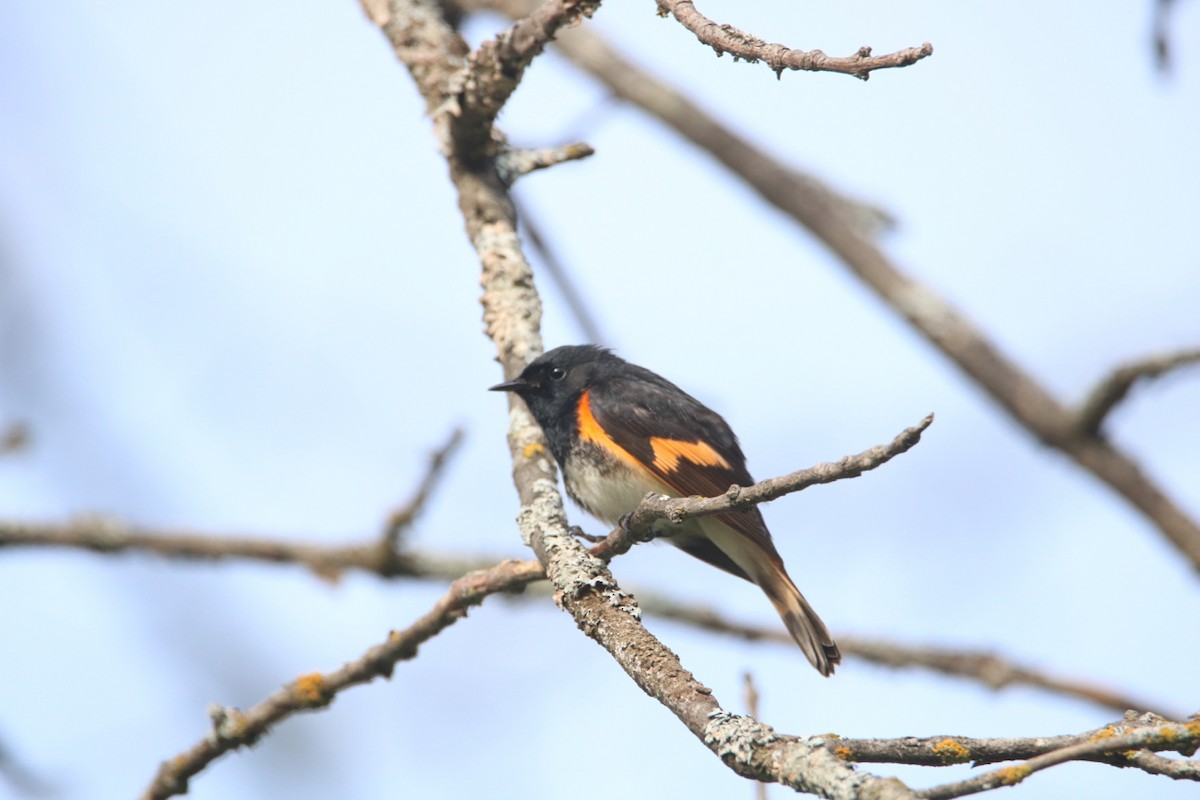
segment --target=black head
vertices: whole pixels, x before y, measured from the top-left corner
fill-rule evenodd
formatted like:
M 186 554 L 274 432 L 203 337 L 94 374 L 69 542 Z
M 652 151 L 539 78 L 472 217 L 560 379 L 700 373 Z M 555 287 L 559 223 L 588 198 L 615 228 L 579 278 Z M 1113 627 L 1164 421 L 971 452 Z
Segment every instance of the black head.
M 490 391 L 511 391 L 521 396 L 542 428 L 547 431 L 557 423 L 574 425 L 575 405 L 583 391 L 605 377 L 620 369 L 626 362 L 606 349 L 593 345 L 560 346 L 543 354 L 528 365 L 516 379 L 490 387 Z

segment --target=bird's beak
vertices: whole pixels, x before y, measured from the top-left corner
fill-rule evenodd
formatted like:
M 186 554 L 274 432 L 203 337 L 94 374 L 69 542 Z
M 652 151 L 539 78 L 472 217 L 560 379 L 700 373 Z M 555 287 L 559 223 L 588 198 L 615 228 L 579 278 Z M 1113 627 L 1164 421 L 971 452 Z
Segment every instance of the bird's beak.
M 519 378 L 489 387 L 488 391 L 506 391 L 519 392 L 529 386 L 528 382 L 520 378 Z

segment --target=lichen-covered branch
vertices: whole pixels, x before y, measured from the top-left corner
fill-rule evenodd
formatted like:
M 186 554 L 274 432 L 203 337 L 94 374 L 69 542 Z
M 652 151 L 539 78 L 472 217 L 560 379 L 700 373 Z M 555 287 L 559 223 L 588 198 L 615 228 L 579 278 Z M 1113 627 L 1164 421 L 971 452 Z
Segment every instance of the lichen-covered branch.
M 1077 734 L 1034 737 L 1011 737 L 981 738 L 945 735 L 878 739 L 841 739 L 838 745 L 841 755 L 851 761 L 866 763 L 900 763 L 927 766 L 942 766 L 958 763 L 988 765 L 1008 761 L 1027 760 L 1093 741 L 1107 741 L 1133 733 L 1158 735 L 1159 740 L 1143 746 L 1153 750 L 1168 750 L 1191 756 L 1200 742 L 1200 722 L 1175 722 L 1152 713 L 1139 713 L 1130 711 L 1120 720 L 1097 729 Z M 1134 749 L 1129 745 L 1078 753 L 1069 760 L 1088 760 L 1125 766 L 1124 750 Z
M 845 57 L 828 56 L 820 50 L 805 51 L 767 42 L 727 24 L 719 24 L 700 13 L 691 0 L 657 0 L 660 15 L 672 15 L 702 43 L 712 48 L 719 55 L 730 54 L 737 60 L 766 63 L 779 77 L 786 70 L 824 71 L 852 75 L 866 81 L 874 70 L 909 66 L 933 54 L 933 46 L 927 42 L 917 47 L 911 47 L 883 56 L 872 56 L 872 48 L 863 45 L 853 56 Z
M 1120 767 L 1136 764 L 1129 755 L 1157 751 L 1173 751 L 1190 757 L 1200 745 L 1200 722 L 1173 723 L 1147 714 L 1141 717 L 1130 715 L 1124 720 L 1101 729 L 1074 737 L 1052 737 L 1048 739 L 1014 740 L 1010 750 L 1001 739 L 985 744 L 947 738 L 933 747 L 941 747 L 944 753 L 956 752 L 947 742 L 961 743 L 966 760 L 987 763 L 1021 759 L 1022 763 L 990 771 L 968 779 L 934 787 L 919 792 L 918 796 L 927 800 L 947 800 L 1019 783 L 1038 771 L 1070 761 L 1099 761 Z M 1185 769 L 1176 771 L 1165 768 L 1159 774 L 1183 780 L 1196 780 L 1195 762 L 1179 762 Z M 970 752 L 973 743 L 981 746 L 979 758 Z M 1029 753 L 1037 751 L 1037 755 L 1013 755 L 1017 752 Z
M 397 662 L 416 657 L 419 646 L 464 616 L 469 608 L 493 593 L 518 590 L 526 584 L 544 576 L 541 566 L 533 562 L 503 562 L 485 571 L 469 573 L 456 580 L 428 613 L 404 630 L 391 632 L 386 640 L 372 648 L 360 657 L 329 673 L 313 673 L 302 676 L 285 685 L 260 703 L 246 710 L 216 706 L 209 709 L 213 727 L 204 738 L 187 750 L 163 762 L 153 780 L 142 796 L 143 800 L 160 800 L 187 792 L 188 780 L 221 755 L 253 743 L 279 721 L 298 712 L 318 709 L 329 705 L 341 690 L 382 677 L 390 677 Z

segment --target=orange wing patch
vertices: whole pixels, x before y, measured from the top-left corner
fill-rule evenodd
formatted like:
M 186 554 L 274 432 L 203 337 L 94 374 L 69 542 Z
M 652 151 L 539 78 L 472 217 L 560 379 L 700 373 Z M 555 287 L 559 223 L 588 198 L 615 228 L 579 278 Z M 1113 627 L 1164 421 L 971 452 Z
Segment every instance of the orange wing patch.
M 706 442 L 700 441 L 691 442 L 657 437 L 651 437 L 649 441 L 654 455 L 653 466 L 667 474 L 676 471 L 681 459 L 703 466 L 716 466 L 731 469 L 729 462 Z
M 653 455 L 651 467 L 662 476 L 678 471 L 681 459 L 700 466 L 711 466 L 732 469 L 728 461 L 710 445 L 702 441 L 688 441 L 652 436 L 649 440 Z M 611 455 L 641 471 L 647 471 L 647 466 L 613 439 L 604 429 L 592 413 L 589 392 L 585 390 L 580 398 L 577 409 L 577 419 L 580 438 L 601 448 Z
M 577 418 L 580 438 L 595 445 L 628 464 L 640 470 L 645 470 L 645 466 L 638 461 L 634 456 L 616 442 L 603 428 L 595 418 L 591 410 L 589 391 L 584 391 L 579 401 L 577 409 Z

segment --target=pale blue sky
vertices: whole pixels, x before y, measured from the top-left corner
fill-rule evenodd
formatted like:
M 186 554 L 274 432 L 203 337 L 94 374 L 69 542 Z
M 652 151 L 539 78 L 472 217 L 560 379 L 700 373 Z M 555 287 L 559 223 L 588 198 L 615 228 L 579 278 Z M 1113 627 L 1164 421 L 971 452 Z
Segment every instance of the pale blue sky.
M 506 458 L 504 400 L 483 390 L 500 378 L 479 319 L 477 267 L 416 90 L 356 4 L 16 2 L 0 27 L 0 418 L 28 420 L 35 440 L 28 453 L 0 460 L 0 514 L 49 521 L 98 512 L 153 526 L 342 542 L 371 537 L 419 478 L 426 452 L 462 423 L 470 436 L 411 540 L 423 549 L 523 556 Z M 835 632 L 987 648 L 1049 671 L 1101 681 L 1187 713 L 1200 707 L 1197 578 L 1140 516 L 1062 458 L 1039 447 L 796 228 L 693 150 L 548 55 L 538 61 L 500 121 L 515 143 L 543 146 L 582 136 L 598 155 L 524 180 L 517 189 L 566 259 L 619 352 L 669 377 L 723 412 L 738 432 L 760 478 L 870 447 L 934 410 L 939 418 L 919 448 L 874 474 L 779 501 L 764 510 L 795 579 Z M 785 74 L 716 57 L 648 3 L 605 5 L 594 24 L 747 136 L 900 219 L 886 247 L 911 272 L 951 299 L 1052 390 L 1073 401 L 1116 361 L 1200 342 L 1200 154 L 1200 8 L 1178 8 L 1174 74 L 1156 75 L 1148 49 L 1149 3 L 862 3 L 707 3 L 701 10 L 768 39 L 843 55 L 868 42 L 881 52 L 933 41 L 932 59 L 861 82 L 841 75 Z M 25 551 L 0 554 L 0 740 L 70 798 L 125 798 L 140 792 L 159 764 L 205 734 L 207 703 L 248 706 L 302 672 L 335 668 L 429 608 L 441 588 L 349 576 L 332 588 L 298 569 L 165 563 L 154 558 Z M 750 797 L 751 788 L 715 760 L 553 607 L 493 599 L 398 667 L 392 681 L 346 691 L 329 710 L 286 721 L 253 750 L 224 758 L 192 782 L 194 798 L 447 797 Z M 1004 692 L 851 662 L 825 682 L 790 648 L 735 643 L 649 618 L 648 623 L 729 709 L 741 710 L 741 672 L 754 671 L 765 721 L 789 733 L 1035 735 L 1087 730 L 1115 715 L 1023 689 Z M 1193 371 L 1143 389 L 1113 417 L 1110 432 L 1195 515 L 1200 515 L 1200 378 Z M 777 624 L 759 592 L 665 547 L 646 546 L 614 565 L 619 579 L 713 604 L 741 619 Z M 1095 765 L 1057 768 L 1008 793 L 1023 798 L 1193 797 L 1196 788 Z M 547 344 L 573 343 L 581 335 L 545 280 Z M 966 772 L 895 770 L 921 787 Z

